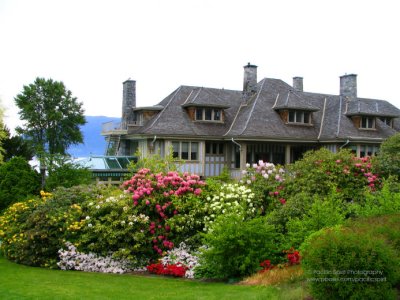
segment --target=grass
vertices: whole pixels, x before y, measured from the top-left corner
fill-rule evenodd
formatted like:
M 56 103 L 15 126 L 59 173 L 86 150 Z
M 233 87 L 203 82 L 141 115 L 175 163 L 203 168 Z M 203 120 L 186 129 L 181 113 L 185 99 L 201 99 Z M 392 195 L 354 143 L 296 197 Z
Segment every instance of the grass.
M 293 265 L 295 266 L 290 266 L 282 268 L 275 268 L 264 272 L 260 272 L 253 275 L 243 280 L 241 284 L 250 285 L 277 285 L 283 282 L 294 282 L 303 280 L 303 276 L 304 272 L 300 265 Z
M 302 299 L 303 290 L 300 283 L 280 286 L 257 286 L 235 285 L 220 283 L 214 283 L 154 276 L 143 276 L 127 274 L 121 275 L 52 270 L 19 265 L 0 257 L 0 299 L 119 299 L 221 299 Z

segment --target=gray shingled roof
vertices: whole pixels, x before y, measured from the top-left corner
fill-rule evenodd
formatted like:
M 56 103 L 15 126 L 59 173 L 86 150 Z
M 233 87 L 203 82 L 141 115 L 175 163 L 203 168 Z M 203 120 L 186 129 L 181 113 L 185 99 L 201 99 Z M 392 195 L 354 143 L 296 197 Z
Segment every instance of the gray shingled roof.
M 289 85 L 281 80 L 266 78 L 257 83 L 257 92 L 247 99 L 243 99 L 242 91 L 186 86 L 181 86 L 156 106 L 164 108 L 143 126 L 130 129 L 129 135 L 148 135 L 185 137 L 241 139 L 246 140 L 267 140 L 282 141 L 286 140 L 316 142 L 341 141 L 349 139 L 373 140 L 385 138 L 390 136 L 400 129 L 400 123 L 398 119 L 394 119 L 394 129 L 377 120 L 376 125 L 376 130 L 361 130 L 355 127 L 350 116 L 359 115 L 364 115 L 394 117 L 400 116 L 400 110 L 383 100 L 357 98 L 356 100 L 349 101 L 337 95 L 324 94 L 296 91 Z M 194 122 L 189 118 L 186 107 L 217 107 L 225 109 L 225 123 L 199 122 Z M 312 125 L 285 124 L 278 113 L 282 109 L 295 109 L 312 111 Z

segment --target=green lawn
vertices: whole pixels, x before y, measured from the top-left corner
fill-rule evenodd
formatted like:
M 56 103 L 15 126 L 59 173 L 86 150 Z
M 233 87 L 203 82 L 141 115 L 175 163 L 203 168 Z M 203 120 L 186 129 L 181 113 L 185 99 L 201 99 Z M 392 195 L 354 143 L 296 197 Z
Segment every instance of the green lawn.
M 300 285 L 283 288 L 275 287 L 247 286 L 233 285 L 221 283 L 208 283 L 190 280 L 160 277 L 155 276 L 119 275 L 43 269 L 19 265 L 0 257 L 0 299 L 120 299 L 247 299 L 301 299 L 302 289 Z

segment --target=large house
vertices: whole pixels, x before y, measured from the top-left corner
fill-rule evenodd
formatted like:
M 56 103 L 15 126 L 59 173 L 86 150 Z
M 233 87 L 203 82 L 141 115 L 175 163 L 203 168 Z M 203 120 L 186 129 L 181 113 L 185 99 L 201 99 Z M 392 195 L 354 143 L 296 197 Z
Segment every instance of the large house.
M 376 154 L 383 140 L 400 130 L 400 110 L 385 100 L 357 98 L 357 76 L 353 74 L 340 76 L 340 94 L 335 95 L 307 92 L 303 90 L 303 77 L 294 77 L 292 86 L 278 79 L 265 78 L 257 82 L 257 66 L 249 64 L 244 67 L 243 90 L 232 90 L 209 88 L 194 86 L 180 86 L 157 105 L 146 107 L 136 107 L 136 81 L 128 80 L 123 83 L 122 123 L 117 126 L 113 124 L 104 124 L 102 133 L 108 141 L 108 155 L 133 155 L 138 148 L 143 156 L 158 153 L 162 156 L 173 150 L 173 156 L 184 161 L 181 165 L 181 170 L 196 173 L 203 176 L 212 176 L 219 175 L 225 166 L 229 169 L 233 177 L 238 177 L 245 164 L 261 160 L 281 164 L 295 162 L 307 150 L 325 147 L 335 152 L 342 148 L 351 148 L 359 157 Z

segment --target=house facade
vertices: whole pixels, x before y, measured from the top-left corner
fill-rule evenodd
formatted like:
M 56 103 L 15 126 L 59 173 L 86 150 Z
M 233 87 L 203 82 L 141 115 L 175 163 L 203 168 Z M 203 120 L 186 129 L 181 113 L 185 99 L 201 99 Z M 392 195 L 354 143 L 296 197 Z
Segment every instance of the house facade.
M 307 92 L 303 90 L 303 78 L 294 76 L 292 86 L 278 79 L 267 78 L 257 81 L 257 66 L 249 64 L 244 67 L 243 90 L 231 90 L 189 86 L 180 86 L 157 105 L 148 107 L 136 107 L 136 81 L 128 80 L 123 83 L 122 120 L 120 124 L 105 123 L 102 132 L 108 142 L 107 155 L 133 155 L 138 149 L 144 157 L 158 152 L 162 157 L 173 150 L 173 156 L 183 161 L 180 165 L 181 170 L 196 173 L 202 176 L 215 176 L 220 174 L 224 167 L 229 169 L 233 177 L 239 177 L 246 163 L 253 163 L 262 160 L 278 164 L 292 163 L 302 157 L 303 153 L 309 150 L 325 147 L 335 152 L 343 148 L 349 148 L 360 157 L 375 154 L 384 140 L 400 130 L 400 110 L 385 100 L 358 98 L 357 93 L 357 76 L 353 74 L 341 76 L 339 95 L 335 95 Z

